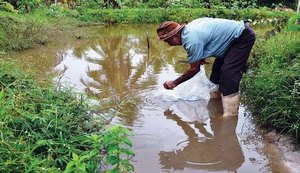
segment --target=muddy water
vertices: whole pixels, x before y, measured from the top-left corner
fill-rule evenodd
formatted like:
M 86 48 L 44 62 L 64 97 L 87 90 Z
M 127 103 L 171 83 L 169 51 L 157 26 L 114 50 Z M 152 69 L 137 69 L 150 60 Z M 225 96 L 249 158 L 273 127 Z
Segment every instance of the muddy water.
M 240 106 L 239 116 L 232 118 L 224 118 L 220 116 L 222 113 L 220 100 L 202 100 L 195 102 L 165 102 L 156 94 L 163 91 L 162 83 L 166 80 L 173 79 L 185 70 L 189 65 L 177 62 L 184 59 L 185 53 L 181 47 L 169 47 L 165 43 L 159 42 L 155 34 L 156 25 L 136 26 L 125 26 L 97 27 L 92 29 L 94 37 L 75 39 L 74 35 L 58 38 L 57 41 L 46 46 L 32 50 L 24 51 L 12 56 L 22 61 L 25 66 L 37 71 L 40 77 L 51 76 L 62 85 L 66 84 L 75 88 L 78 92 L 82 92 L 94 99 L 102 100 L 108 98 L 134 100 L 134 106 L 130 104 L 119 105 L 122 114 L 114 119 L 113 123 L 122 123 L 133 130 L 134 134 L 133 141 L 133 150 L 137 153 L 133 160 L 136 173 L 180 172 L 188 173 L 201 172 L 240 172 L 244 173 L 265 172 L 289 172 L 281 162 L 280 155 L 270 148 L 265 142 L 260 131 L 252 122 L 243 105 Z M 150 50 L 147 47 L 146 32 L 149 33 Z M 206 65 L 207 74 L 209 74 L 210 65 Z

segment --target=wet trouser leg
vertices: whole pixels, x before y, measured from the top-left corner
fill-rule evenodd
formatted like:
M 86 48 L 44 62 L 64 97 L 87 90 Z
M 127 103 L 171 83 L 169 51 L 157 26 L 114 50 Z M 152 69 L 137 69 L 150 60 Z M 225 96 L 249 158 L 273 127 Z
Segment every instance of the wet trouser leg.
M 237 38 L 232 41 L 228 49 L 223 58 L 216 58 L 215 62 L 214 62 L 211 76 L 210 80 L 216 84 L 219 84 L 219 88 L 224 97 L 225 96 L 235 93 L 239 91 L 239 85 L 241 80 L 242 74 L 245 71 L 248 58 L 255 41 L 255 33 L 248 24 L 245 24 L 245 28 L 240 37 Z

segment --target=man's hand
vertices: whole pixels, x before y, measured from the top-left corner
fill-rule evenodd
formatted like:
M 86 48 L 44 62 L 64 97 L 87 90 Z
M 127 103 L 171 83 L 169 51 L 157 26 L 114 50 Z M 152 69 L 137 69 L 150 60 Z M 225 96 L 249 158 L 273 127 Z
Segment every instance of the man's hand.
M 204 60 L 206 59 L 202 59 L 202 60 L 192 63 L 190 63 L 190 68 L 183 74 L 175 80 L 173 81 L 167 81 L 163 84 L 164 88 L 169 90 L 175 88 L 175 87 L 183 82 L 184 82 L 190 79 L 191 78 L 200 71 L 200 65 L 202 65 L 208 63 Z
M 169 89 L 168 90 L 172 89 L 176 87 L 176 84 L 172 81 L 166 81 L 163 85 L 165 89 Z

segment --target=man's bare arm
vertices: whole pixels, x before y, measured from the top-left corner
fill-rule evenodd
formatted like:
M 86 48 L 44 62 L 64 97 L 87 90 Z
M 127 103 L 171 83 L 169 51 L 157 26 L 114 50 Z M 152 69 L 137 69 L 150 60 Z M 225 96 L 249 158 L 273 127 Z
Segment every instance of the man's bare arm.
M 172 82 L 174 82 L 176 86 L 188 80 L 198 73 L 200 70 L 200 66 L 202 63 L 202 61 L 198 61 L 194 63 L 190 63 L 190 68 L 188 70 L 175 80 Z

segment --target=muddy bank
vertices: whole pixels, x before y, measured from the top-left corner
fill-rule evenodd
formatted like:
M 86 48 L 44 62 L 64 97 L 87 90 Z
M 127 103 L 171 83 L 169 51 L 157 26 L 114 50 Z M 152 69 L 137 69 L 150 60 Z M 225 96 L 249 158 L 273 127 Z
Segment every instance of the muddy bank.
M 294 144 L 295 140 L 290 137 L 285 135 L 281 135 L 274 131 L 269 132 L 265 130 L 263 133 L 264 140 L 266 144 L 265 149 L 269 151 L 271 154 L 271 159 L 278 163 L 278 159 L 283 163 L 285 167 L 282 167 L 276 166 L 276 170 L 278 170 L 278 172 L 284 172 L 284 170 L 288 170 L 291 173 L 298 173 L 300 169 L 300 151 L 299 144 Z

